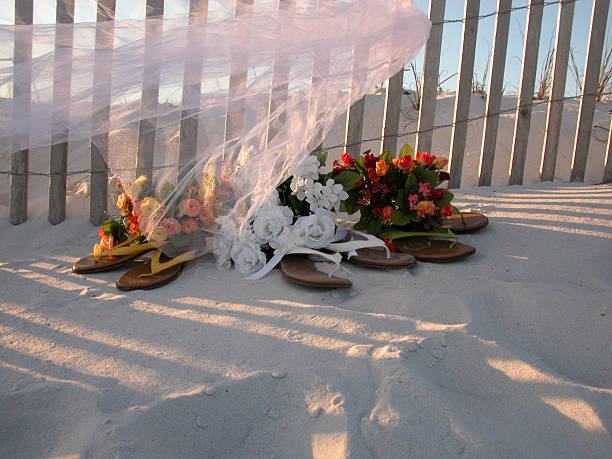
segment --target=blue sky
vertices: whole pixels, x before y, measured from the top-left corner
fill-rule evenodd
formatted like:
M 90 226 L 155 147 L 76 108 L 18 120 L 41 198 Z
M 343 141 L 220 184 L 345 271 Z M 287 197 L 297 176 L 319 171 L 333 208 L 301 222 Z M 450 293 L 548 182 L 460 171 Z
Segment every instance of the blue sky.
M 518 92 L 520 78 L 524 35 L 527 10 L 520 10 L 512 13 L 504 85 L 506 94 Z M 582 70 L 585 62 L 593 0 L 577 0 L 572 35 L 572 45 L 578 66 Z M 452 75 L 458 71 L 462 29 L 462 23 L 445 24 L 444 29 L 440 67 L 443 79 Z M 479 21 L 475 66 L 475 72 L 478 79 L 482 78 L 492 45 L 496 17 L 490 17 Z M 550 45 L 554 46 L 558 8 L 558 4 L 544 7 L 543 24 L 540 45 L 538 74 L 542 67 L 542 62 Z M 145 0 L 117 0 L 117 18 L 140 18 L 144 16 Z M 54 23 L 56 0 L 35 0 L 35 23 Z M 95 0 L 76 0 L 76 21 L 83 22 L 95 20 Z M 170 16 L 186 16 L 189 0 L 165 0 L 165 15 Z M 463 18 L 464 0 L 447 0 L 445 20 Z M 14 12 L 14 0 L 0 0 L 0 23 L 12 23 Z M 221 16 L 225 14 L 231 1 L 210 0 L 210 16 Z M 485 14 L 495 11 L 497 4 L 497 0 L 481 0 L 480 13 Z M 577 90 L 572 73 L 568 72 L 566 95 L 575 95 Z M 612 12 L 608 11 L 607 43 L 612 45 Z M 444 85 L 445 90 L 452 91 L 456 90 L 457 78 L 452 76 Z M 424 12 L 428 11 L 429 0 L 414 0 L 415 4 Z M 404 86 L 413 87 L 414 83 L 411 75 L 407 72 Z M 513 7 L 526 5 L 528 0 L 514 0 Z M 416 58 L 418 69 L 422 67 L 423 51 Z M 261 3 L 273 3 L 279 0 L 256 0 L 256 4 Z

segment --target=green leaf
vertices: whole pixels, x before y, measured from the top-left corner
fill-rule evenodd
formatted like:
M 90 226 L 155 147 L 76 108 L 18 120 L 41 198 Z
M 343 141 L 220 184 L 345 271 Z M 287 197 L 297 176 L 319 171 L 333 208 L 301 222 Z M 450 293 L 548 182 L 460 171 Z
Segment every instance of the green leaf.
M 409 174 L 405 181 L 404 188 L 411 193 L 415 193 L 418 189 L 418 184 L 416 176 L 412 173 L 410 174 Z
M 157 197 L 159 201 L 164 202 L 173 191 L 174 189 L 173 185 L 168 182 L 164 182 L 157 193 Z
M 357 202 L 357 195 L 355 194 L 351 194 L 344 202 L 346 209 L 349 214 L 353 214 L 359 210 L 360 210 L 359 207 L 356 202 Z
M 399 226 L 404 226 L 409 224 L 411 220 L 410 221 L 410 216 L 405 214 L 405 213 L 400 210 L 396 210 L 393 214 L 392 219 L 392 224 Z
M 414 153 L 410 145 L 406 144 L 405 144 L 400 151 L 399 157 L 401 158 L 402 157 L 407 155 L 411 157 L 415 156 L 414 155 Z
M 443 190 L 443 195 L 442 199 L 438 202 L 436 203 L 439 208 L 441 209 L 448 205 L 452 200 L 454 196 L 453 193 L 450 192 L 446 190 Z
M 361 231 L 366 230 L 367 226 L 365 222 L 362 222 L 361 220 L 355 224 L 354 227 L 355 230 L 359 230 Z
M 341 172 L 337 176 L 333 177 L 335 182 L 343 185 L 345 191 L 348 191 L 354 188 L 355 183 L 356 183 L 362 178 L 361 175 L 351 171 L 346 170 Z
M 318 159 L 319 159 L 319 162 L 320 166 L 325 166 L 328 156 L 329 153 L 328 152 L 325 152 L 321 153 Z
M 392 156 L 390 152 L 388 151 L 384 151 L 380 156 L 380 160 L 384 160 L 387 164 L 391 164 L 392 162 Z
M 118 222 L 112 219 L 109 219 L 104 222 L 102 226 L 103 230 L 105 234 L 112 234 L 114 238 L 118 235 L 117 232 L 118 227 L 120 226 Z
M 186 234 L 181 232 L 176 234 L 172 236 L 171 241 L 174 247 L 182 247 L 186 245 L 191 241 L 192 235 L 190 234 Z
M 382 222 L 378 219 L 373 219 L 369 222 L 368 223 L 366 228 L 365 228 L 368 233 L 375 235 L 379 232 L 382 226 Z
M 430 183 L 430 189 L 433 189 L 435 186 L 439 181 L 439 177 L 437 173 L 433 171 L 425 169 L 423 169 L 420 173 L 421 182 L 424 183 Z

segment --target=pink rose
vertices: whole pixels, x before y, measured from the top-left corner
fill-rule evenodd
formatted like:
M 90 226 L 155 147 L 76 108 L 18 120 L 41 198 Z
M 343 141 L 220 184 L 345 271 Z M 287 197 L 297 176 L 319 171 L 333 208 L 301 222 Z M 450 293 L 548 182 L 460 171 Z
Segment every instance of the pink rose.
M 181 231 L 181 225 L 178 221 L 173 218 L 168 217 L 162 220 L 160 224 L 164 227 L 167 233 L 168 237 L 172 236 L 177 233 Z
M 195 217 L 199 215 L 201 211 L 201 204 L 199 200 L 193 198 L 187 199 L 179 203 L 178 208 L 179 212 L 179 216 L 183 216 L 186 215 L 190 217 Z
M 193 218 L 188 218 L 190 219 L 186 219 L 181 222 L 181 231 L 186 234 L 190 234 L 197 230 L 199 227 L 199 225 L 197 220 Z

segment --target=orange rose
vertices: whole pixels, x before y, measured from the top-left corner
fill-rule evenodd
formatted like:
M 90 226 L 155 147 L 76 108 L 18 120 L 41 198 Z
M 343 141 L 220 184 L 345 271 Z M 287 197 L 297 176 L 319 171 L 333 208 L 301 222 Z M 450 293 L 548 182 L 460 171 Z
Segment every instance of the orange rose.
M 161 221 L 160 225 L 164 227 L 167 233 L 167 236 L 170 237 L 177 233 L 181 231 L 181 225 L 178 221 L 173 218 L 166 218 Z
M 192 198 L 191 199 L 187 199 L 180 202 L 178 206 L 179 213 L 179 217 L 186 215 L 189 217 L 195 217 L 199 215 L 202 207 L 200 201 L 196 199 Z
M 376 162 L 376 174 L 379 176 L 385 176 L 389 170 L 389 166 L 387 164 L 384 160 L 379 160 L 381 161 Z
M 200 211 L 199 218 L 201 222 L 205 227 L 209 227 L 213 225 L 215 220 L 215 218 L 214 214 L 210 208 L 206 206 L 202 206 L 201 213 Z
M 445 167 L 448 163 L 448 159 L 444 157 L 439 157 L 438 159 L 437 157 L 434 163 L 434 167 L 441 169 Z
M 197 230 L 199 227 L 198 221 L 197 220 L 193 218 L 188 218 L 190 219 L 183 220 L 181 223 L 181 231 L 186 234 L 190 234 Z
M 130 202 L 128 195 L 124 192 L 119 195 L 117 200 L 116 207 L 120 209 L 122 212 L 127 210 L 129 206 Z

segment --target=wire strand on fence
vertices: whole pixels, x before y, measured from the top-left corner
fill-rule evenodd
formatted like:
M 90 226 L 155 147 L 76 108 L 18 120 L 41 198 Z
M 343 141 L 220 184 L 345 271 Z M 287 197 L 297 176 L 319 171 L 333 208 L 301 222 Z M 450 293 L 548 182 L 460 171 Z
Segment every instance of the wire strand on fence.
M 457 121 L 460 123 L 467 123 L 516 111 L 524 108 L 542 105 L 553 102 L 562 102 L 567 100 L 580 99 L 586 96 L 603 96 L 612 95 L 612 91 L 598 94 L 594 93 L 590 94 L 583 94 L 575 96 L 567 96 L 559 99 L 551 100 L 544 100 L 516 106 L 502 110 L 493 114 L 485 114 Z M 0 175 L 5 175 L 22 176 L 26 175 L 31 176 L 44 176 L 49 177 L 53 175 L 64 175 L 68 176 L 86 174 L 103 173 L 107 171 L 100 170 L 82 169 L 83 170 L 67 171 L 66 173 L 60 172 L 33 172 L 29 171 L 25 173 L 11 173 L 11 171 L 0 171 Z M 351 146 L 359 145 L 370 142 L 383 140 L 383 136 L 379 136 L 373 138 L 363 139 L 359 142 L 348 144 L 343 143 L 320 149 L 313 150 L 316 152 L 328 151 Z M 428 132 L 451 127 L 458 123 L 447 123 L 447 124 L 433 126 L 432 128 L 426 129 L 420 131 L 416 130 L 395 134 L 387 137 L 395 137 L 399 138 L 420 133 Z M 156 166 L 149 168 L 152 170 L 157 170 L 178 167 L 178 163 Z M 128 168 L 116 169 L 112 172 L 129 172 L 137 170 L 137 168 Z
M 495 16 L 499 14 L 509 14 L 515 11 L 529 9 L 533 6 L 531 4 L 521 6 L 513 7 L 506 11 L 501 11 L 501 12 L 497 10 L 493 12 L 477 16 L 471 16 L 463 18 L 457 19 L 451 19 L 438 22 L 432 23 L 432 25 L 436 25 L 456 23 L 464 23 L 469 20 L 478 19 L 478 20 L 487 18 Z M 540 3 L 536 3 L 534 6 L 538 6 L 543 5 L 544 7 L 562 3 L 576 3 L 580 0 L 552 0 L 550 1 L 544 1 Z

